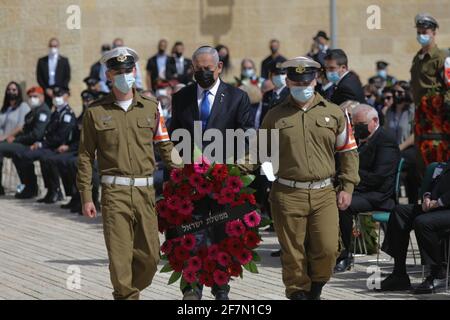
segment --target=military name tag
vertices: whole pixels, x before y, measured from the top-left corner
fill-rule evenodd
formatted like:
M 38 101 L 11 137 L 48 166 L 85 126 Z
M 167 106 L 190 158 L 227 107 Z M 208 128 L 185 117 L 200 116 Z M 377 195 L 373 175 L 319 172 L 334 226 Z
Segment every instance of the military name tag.
M 64 115 L 63 121 L 67 123 L 70 123 L 72 118 L 72 116 L 68 114 Z
M 47 115 L 44 113 L 40 113 L 39 116 L 39 121 L 41 122 L 45 122 L 47 119 Z

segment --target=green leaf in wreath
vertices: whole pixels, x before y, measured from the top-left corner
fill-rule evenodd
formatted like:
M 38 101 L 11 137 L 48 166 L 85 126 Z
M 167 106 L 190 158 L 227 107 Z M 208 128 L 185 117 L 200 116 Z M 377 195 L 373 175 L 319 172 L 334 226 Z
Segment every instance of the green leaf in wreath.
M 170 264 L 170 263 L 167 263 L 160 271 L 160 273 L 166 273 L 174 270 L 172 268 Z
M 229 175 L 232 176 L 240 176 L 240 171 L 238 167 L 236 166 L 232 166 L 231 170 L 229 170 Z
M 252 194 L 256 192 L 256 189 L 254 189 L 249 187 L 245 187 L 241 189 L 240 194 L 244 194 L 242 193 L 248 194 Z
M 258 273 L 258 270 L 256 264 L 252 261 L 247 264 L 249 267 L 249 271 L 252 273 Z
M 264 217 L 262 217 L 260 224 L 258 227 L 261 228 L 263 228 L 271 224 L 272 222 L 272 220 L 268 218 Z
M 180 290 L 183 291 L 188 285 L 188 284 L 183 277 L 181 277 L 180 284 Z
M 255 251 L 252 252 L 253 256 L 253 261 L 256 262 L 260 262 L 261 260 L 260 255 L 259 257 L 258 253 Z
M 255 177 L 254 175 L 246 175 L 241 177 L 241 181 L 243 182 L 245 188 L 246 187 L 247 187 L 254 181 Z
M 175 283 L 181 276 L 182 275 L 181 272 L 173 272 L 170 278 L 168 283 L 169 285 Z

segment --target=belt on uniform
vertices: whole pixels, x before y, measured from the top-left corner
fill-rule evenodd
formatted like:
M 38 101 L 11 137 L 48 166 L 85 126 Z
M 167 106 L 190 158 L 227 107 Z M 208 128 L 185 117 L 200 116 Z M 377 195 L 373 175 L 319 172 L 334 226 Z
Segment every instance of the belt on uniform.
M 331 185 L 332 183 L 332 179 L 330 178 L 325 179 L 320 181 L 308 182 L 299 182 L 285 179 L 281 178 L 278 178 L 277 181 L 279 183 L 293 188 L 306 189 L 321 189 Z
M 131 186 L 139 187 L 148 186 L 152 186 L 153 184 L 153 177 L 139 178 L 122 177 L 105 175 L 101 177 L 101 183 L 114 185 Z

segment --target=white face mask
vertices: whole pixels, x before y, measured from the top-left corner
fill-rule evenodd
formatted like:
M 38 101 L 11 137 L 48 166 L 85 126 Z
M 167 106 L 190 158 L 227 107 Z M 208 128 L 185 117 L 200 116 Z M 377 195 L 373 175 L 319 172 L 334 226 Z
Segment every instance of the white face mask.
M 50 55 L 57 55 L 59 51 L 58 48 L 54 47 L 51 47 L 49 51 Z
M 37 97 L 32 97 L 29 99 L 29 103 L 31 107 L 37 107 L 41 105 L 40 99 Z
M 66 103 L 65 102 L 63 97 L 54 97 L 53 102 L 54 105 L 58 107 L 61 106 L 62 106 Z

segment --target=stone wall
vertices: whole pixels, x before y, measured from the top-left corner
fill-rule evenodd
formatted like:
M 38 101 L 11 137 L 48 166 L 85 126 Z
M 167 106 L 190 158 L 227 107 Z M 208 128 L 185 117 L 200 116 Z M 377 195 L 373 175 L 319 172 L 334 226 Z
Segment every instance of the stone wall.
M 99 58 L 101 43 L 109 43 L 116 37 L 122 37 L 127 45 L 136 49 L 142 58 L 141 67 L 145 68 L 146 60 L 155 52 L 158 39 L 167 38 L 170 46 L 177 40 L 184 40 L 187 55 L 200 45 L 224 43 L 229 46 L 237 74 L 240 60 L 251 56 L 258 64 L 268 53 L 268 41 L 273 37 L 281 40 L 283 54 L 288 57 L 304 55 L 310 47 L 312 37 L 320 28 L 329 34 L 329 0 L 149 0 L 0 0 L 0 90 L 2 94 L 7 82 L 11 80 L 23 81 L 27 87 L 36 84 L 35 71 L 37 59 L 47 53 L 48 38 L 55 36 L 61 40 L 61 53 L 69 57 L 72 68 L 71 88 L 73 93 L 71 104 L 78 107 L 80 103 L 79 94 L 84 87 L 82 80 L 88 73 L 90 65 Z M 350 68 L 356 71 L 364 81 L 374 72 L 374 62 L 379 59 L 391 62 L 390 73 L 401 79 L 409 79 L 409 70 L 412 57 L 419 48 L 415 39 L 414 18 L 416 13 L 426 11 L 434 15 L 440 24 L 437 41 L 441 47 L 450 47 L 450 0 L 337 0 L 338 22 L 338 45 L 349 54 Z M 369 5 L 378 5 L 381 9 L 381 30 L 369 30 L 365 24 L 368 17 L 366 10 Z M 78 5 L 81 9 L 81 28 L 77 30 L 67 30 L 66 23 L 68 16 L 66 10 L 69 5 Z

